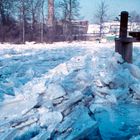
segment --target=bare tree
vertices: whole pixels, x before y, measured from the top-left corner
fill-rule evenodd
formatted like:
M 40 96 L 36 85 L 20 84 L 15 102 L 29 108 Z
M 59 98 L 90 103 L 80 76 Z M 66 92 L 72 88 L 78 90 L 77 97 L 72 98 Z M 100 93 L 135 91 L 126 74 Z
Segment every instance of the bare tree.
M 69 21 L 73 20 L 79 16 L 79 5 L 80 5 L 78 0 L 61 0 L 59 4 L 62 14 L 62 19 L 68 21 Z
M 54 18 L 54 0 L 48 0 L 48 16 L 47 25 L 48 29 L 47 38 L 48 42 L 52 43 L 54 40 L 54 32 L 55 28 L 54 30 L 55 26 L 54 23 L 55 25 Z
M 25 21 L 26 23 L 25 19 L 26 21 L 25 12 L 25 5 L 24 0 L 20 0 L 20 5 L 21 3 L 20 7 L 21 5 L 20 9 L 21 7 L 20 12 L 20 17 L 22 25 L 22 42 L 25 43 Z
M 45 19 L 44 10 L 45 0 L 42 0 L 41 2 L 40 15 L 40 41 L 43 42 L 44 42 L 44 25 Z
M 36 40 L 37 28 L 36 30 L 38 22 L 41 22 L 39 21 L 40 19 L 39 20 L 40 16 L 39 18 L 40 12 L 42 12 L 41 8 L 42 10 L 42 4 L 44 4 L 44 0 L 30 0 L 30 7 L 31 21 L 31 40 Z
M 16 1 L 12 0 L 0 0 L 0 19 L 2 24 L 7 24 L 8 21 L 11 16 L 12 18 L 12 14 L 10 13 L 12 13 L 14 8 L 13 9 L 14 3 Z
M 72 21 L 79 16 L 79 6 L 80 8 L 79 4 L 80 5 L 78 0 L 61 0 L 59 4 L 61 12 L 62 12 L 61 15 L 62 13 L 63 26 L 64 28 L 63 29 L 64 35 L 67 41 L 68 40 L 72 40 Z
M 12 40 L 18 43 L 25 43 L 25 41 L 39 41 L 43 42 L 45 40 L 44 36 L 47 36 L 47 38 L 49 42 L 53 42 L 55 38 L 55 30 L 59 28 L 60 34 L 62 34 L 62 27 L 59 23 L 55 17 L 56 13 L 55 12 L 56 7 L 56 2 L 58 2 L 59 1 L 51 0 L 0 0 L 0 32 L 1 32 L 0 36 L 0 40 L 7 41 L 8 41 L 11 36 L 11 40 Z M 73 36 L 72 35 L 72 21 L 77 17 L 79 9 L 78 8 L 79 4 L 79 0 L 58 0 L 60 1 L 58 9 L 62 11 L 60 15 L 61 15 L 61 20 L 63 19 L 65 27 L 66 27 L 65 34 L 69 37 Z M 48 3 L 48 11 L 47 13 L 46 8 Z M 58 23 L 58 26 L 56 26 L 56 23 Z M 48 12 L 48 16 L 47 18 L 47 14 Z
M 1 35 L 0 35 L 2 43 L 3 42 L 4 42 L 6 38 L 6 36 L 7 36 L 10 31 L 11 33 L 12 28 L 11 30 L 11 25 L 13 25 L 15 21 L 14 20 L 14 5 L 15 1 L 13 0 L 0 0 L 0 27 L 1 25 L 0 29 Z
M 26 33 L 27 22 L 29 19 L 30 14 L 29 16 L 30 6 L 30 1 L 28 0 L 19 0 L 18 4 L 17 5 L 17 6 L 19 13 L 20 26 L 21 30 L 20 28 L 21 31 L 22 43 L 25 43 L 25 39 L 26 41 L 25 37 Z
M 0 33 L 1 31 L 0 37 L 0 41 L 4 42 L 7 41 L 19 43 L 25 43 L 26 39 L 28 41 L 39 41 L 43 42 L 45 34 L 47 32 L 45 27 L 47 23 L 45 22 L 47 13 L 46 9 L 47 5 L 47 0 L 0 0 Z
M 103 25 L 106 20 L 107 20 L 107 16 L 108 6 L 105 1 L 101 1 L 99 5 L 96 13 L 95 16 L 97 20 L 97 24 L 98 23 L 100 27 L 99 28 L 99 36 L 102 37 L 103 36 L 103 32 L 104 26 Z

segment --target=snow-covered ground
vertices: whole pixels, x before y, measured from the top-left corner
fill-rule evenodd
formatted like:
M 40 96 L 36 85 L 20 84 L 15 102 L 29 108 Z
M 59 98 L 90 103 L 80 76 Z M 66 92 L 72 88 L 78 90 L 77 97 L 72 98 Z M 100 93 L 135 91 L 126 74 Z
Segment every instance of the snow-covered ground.
M 26 43 L 25 45 L 5 44 L 0 44 L 0 140 L 44 140 L 48 139 L 59 140 L 67 140 L 90 139 L 92 140 L 101 139 L 107 140 L 112 139 L 139 139 L 140 125 L 140 116 L 139 112 L 140 108 L 140 63 L 139 59 L 140 55 L 140 43 L 134 44 L 133 59 L 133 64 L 124 63 L 120 55 L 114 52 L 114 43 L 79 42 L 68 43 L 64 42 L 49 44 L 42 44 Z

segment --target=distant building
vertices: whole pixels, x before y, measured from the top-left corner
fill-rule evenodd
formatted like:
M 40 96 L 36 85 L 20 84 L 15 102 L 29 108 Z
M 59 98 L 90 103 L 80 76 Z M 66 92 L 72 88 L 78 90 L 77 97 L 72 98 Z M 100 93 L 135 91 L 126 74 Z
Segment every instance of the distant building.
M 118 21 L 111 21 L 109 22 L 105 22 L 103 25 L 103 30 L 104 38 L 110 38 L 112 39 L 119 35 L 120 26 L 120 22 Z M 99 38 L 100 26 L 99 24 L 89 24 L 87 34 L 88 32 L 88 36 L 90 39 L 93 38 L 92 40 L 94 40 Z M 128 31 L 140 31 L 140 23 L 136 22 L 129 22 L 128 25 Z
M 83 34 L 87 34 L 88 28 L 88 21 L 72 21 L 72 34 L 75 35 Z
M 82 35 L 83 37 L 86 33 L 87 35 L 88 27 L 88 21 L 73 21 L 70 23 L 71 22 L 60 20 L 62 21 L 57 21 L 56 24 L 56 40 L 71 40 L 69 39 L 74 40 L 83 40 L 83 39 Z
M 115 33 L 118 33 L 119 31 L 119 24 L 121 23 L 117 22 L 113 21 L 114 22 L 105 22 L 103 25 L 103 32 L 104 34 L 113 33 L 111 34 Z M 88 33 L 91 34 L 99 34 L 100 30 L 100 25 L 98 24 L 90 24 L 88 28 Z
M 99 33 L 100 29 L 99 31 L 99 25 L 97 24 L 89 24 L 87 33 L 90 34 L 94 34 Z

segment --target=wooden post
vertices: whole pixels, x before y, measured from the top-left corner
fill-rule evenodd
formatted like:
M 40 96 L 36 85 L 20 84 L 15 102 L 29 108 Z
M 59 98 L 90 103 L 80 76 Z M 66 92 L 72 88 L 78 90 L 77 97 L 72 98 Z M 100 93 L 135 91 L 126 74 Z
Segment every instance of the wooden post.
M 133 38 L 129 37 L 127 37 L 128 21 L 128 14 L 129 16 L 128 12 L 124 11 L 122 12 L 121 12 L 120 27 L 120 29 L 119 38 L 115 38 L 115 51 L 119 53 L 126 62 L 131 63 L 132 63 L 132 55 L 133 45 L 132 41 L 133 43 Z

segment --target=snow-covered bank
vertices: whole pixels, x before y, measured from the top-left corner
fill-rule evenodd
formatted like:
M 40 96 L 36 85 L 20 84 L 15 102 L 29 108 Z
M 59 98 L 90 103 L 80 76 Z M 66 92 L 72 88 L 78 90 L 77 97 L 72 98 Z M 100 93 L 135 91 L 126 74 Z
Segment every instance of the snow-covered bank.
M 11 48 L 4 47 L 0 49 L 0 69 L 1 74 L 0 89 L 1 94 L 4 99 L 0 104 L 0 139 L 11 139 L 19 140 L 23 139 L 42 140 L 48 139 L 50 138 L 58 140 L 74 140 L 87 138 L 88 139 L 107 139 L 112 138 L 111 134 L 106 137 L 105 136 L 106 131 L 103 131 L 103 125 L 99 123 L 100 119 L 97 113 L 106 111 L 109 115 L 111 120 L 115 119 L 116 116 L 113 115 L 114 107 L 122 103 L 139 103 L 140 96 L 139 92 L 140 86 L 140 68 L 138 57 L 140 53 L 139 44 L 133 44 L 137 47 L 134 50 L 134 64 L 128 64 L 124 63 L 120 56 L 114 52 L 113 44 L 101 44 L 89 42 L 75 42 L 71 44 L 63 43 L 59 43 L 47 45 L 29 44 L 21 46 L 11 45 Z M 128 125 L 126 120 L 126 124 L 116 127 L 115 131 L 120 129 L 118 137 L 120 138 L 124 125 Z M 132 138 L 133 132 L 126 136 Z M 139 126 L 140 124 L 136 124 L 133 129 Z M 112 135 L 116 135 L 113 130 Z M 134 135 L 139 135 L 137 131 Z M 13 97 L 6 94 L 14 95 Z

